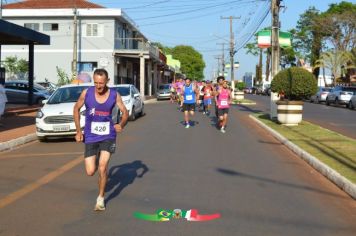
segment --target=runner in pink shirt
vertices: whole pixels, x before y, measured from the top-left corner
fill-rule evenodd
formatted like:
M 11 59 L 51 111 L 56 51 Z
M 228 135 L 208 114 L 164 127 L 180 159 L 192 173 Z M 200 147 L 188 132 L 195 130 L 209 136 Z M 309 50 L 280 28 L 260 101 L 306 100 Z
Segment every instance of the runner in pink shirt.
M 221 133 L 225 133 L 225 126 L 226 126 L 229 109 L 231 102 L 231 92 L 229 88 L 228 87 L 227 81 L 224 81 L 222 87 L 219 87 L 218 92 L 217 90 L 218 100 L 217 99 L 218 107 L 219 125 Z

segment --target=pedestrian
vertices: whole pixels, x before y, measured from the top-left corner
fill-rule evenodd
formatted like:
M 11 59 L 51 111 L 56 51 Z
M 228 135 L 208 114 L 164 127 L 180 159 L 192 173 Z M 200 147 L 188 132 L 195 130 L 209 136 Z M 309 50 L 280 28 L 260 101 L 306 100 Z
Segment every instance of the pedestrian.
M 103 69 L 96 69 L 93 76 L 94 86 L 83 91 L 74 107 L 74 119 L 77 133 L 75 137 L 77 142 L 85 142 L 85 151 L 84 155 L 85 159 L 85 166 L 87 175 L 93 176 L 98 168 L 99 180 L 99 193 L 94 210 L 99 211 L 105 210 L 104 196 L 107 179 L 108 166 L 111 155 L 115 152 L 116 146 L 116 133 L 121 132 L 126 124 L 128 117 L 128 112 L 122 101 L 121 97 L 115 90 L 110 88 L 107 86 L 109 79 L 107 71 Z M 111 114 L 116 104 L 122 113 L 122 117 L 119 124 L 115 124 L 113 123 Z M 80 109 L 84 104 L 86 108 L 85 118 L 84 137 L 80 127 Z
M 217 91 L 218 95 L 218 107 L 219 123 L 220 131 L 223 133 L 227 132 L 225 130 L 229 109 L 231 102 L 231 91 L 228 86 L 227 81 L 224 81 L 222 87 L 219 87 L 219 90 Z
M 4 113 L 6 104 L 8 102 L 5 89 L 4 87 L 4 83 L 2 80 L 0 83 L 0 121 L 1 123 L 1 118 Z M 4 124 L 0 123 L 0 127 L 1 126 Z
M 195 109 L 196 102 L 199 98 L 199 91 L 195 84 L 192 84 L 190 79 L 186 77 L 185 84 L 182 90 L 182 96 L 181 107 L 183 108 L 185 124 L 185 128 L 189 128 L 190 126 L 189 114 L 193 117 Z

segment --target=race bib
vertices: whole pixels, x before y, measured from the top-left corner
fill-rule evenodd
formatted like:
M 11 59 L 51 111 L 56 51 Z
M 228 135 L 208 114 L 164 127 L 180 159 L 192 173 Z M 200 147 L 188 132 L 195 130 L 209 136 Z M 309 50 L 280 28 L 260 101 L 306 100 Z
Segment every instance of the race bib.
M 187 95 L 186 98 L 188 100 L 193 100 L 193 96 L 191 95 Z
M 222 100 L 224 101 L 221 101 L 221 105 L 224 106 L 228 105 L 228 102 L 226 100 Z
M 91 133 L 98 135 L 108 135 L 110 132 L 110 122 L 92 122 L 91 125 Z

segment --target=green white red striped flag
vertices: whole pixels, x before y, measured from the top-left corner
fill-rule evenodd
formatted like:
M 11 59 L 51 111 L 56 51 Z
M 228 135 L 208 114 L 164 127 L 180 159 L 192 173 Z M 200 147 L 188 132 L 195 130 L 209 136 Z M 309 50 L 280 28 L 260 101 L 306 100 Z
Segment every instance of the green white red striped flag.
M 262 30 L 257 33 L 258 40 L 258 47 L 261 48 L 267 48 L 271 47 L 271 30 Z M 287 48 L 287 47 L 291 47 L 291 33 L 282 31 L 279 31 L 279 41 L 280 47 Z

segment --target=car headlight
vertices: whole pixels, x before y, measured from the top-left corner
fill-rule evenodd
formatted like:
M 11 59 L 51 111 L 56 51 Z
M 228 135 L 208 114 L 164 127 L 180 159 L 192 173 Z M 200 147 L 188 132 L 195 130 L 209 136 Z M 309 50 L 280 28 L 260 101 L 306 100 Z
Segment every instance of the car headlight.
M 39 110 L 37 113 L 36 118 L 37 118 L 41 119 L 44 115 L 42 111 L 43 110 Z

